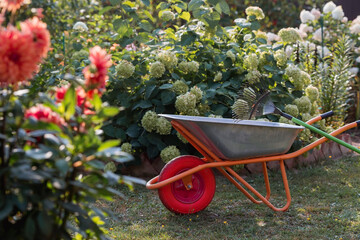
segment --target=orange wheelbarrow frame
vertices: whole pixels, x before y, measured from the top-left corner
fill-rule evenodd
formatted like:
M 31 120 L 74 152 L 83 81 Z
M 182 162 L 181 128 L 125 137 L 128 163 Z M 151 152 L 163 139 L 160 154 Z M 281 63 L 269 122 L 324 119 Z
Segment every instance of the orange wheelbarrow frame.
M 193 174 L 207 168 L 215 168 L 219 171 L 245 195 L 249 199 L 254 203 L 258 204 L 263 203 L 273 210 L 276 211 L 287 211 L 291 203 L 291 196 L 284 163 L 284 160 L 290 159 L 301 155 L 327 141 L 328 139 L 324 137 L 292 153 L 272 156 L 237 160 L 223 160 L 218 157 L 196 138 L 193 134 L 183 127 L 180 123 L 173 119 L 171 123 L 176 130 L 189 141 L 190 144 L 197 149 L 197 151 L 203 155 L 202 159 L 205 163 L 185 171 L 175 176 L 159 182 L 159 175 L 148 181 L 146 185 L 147 189 L 158 189 L 181 179 L 187 189 L 192 187 L 192 183 L 191 179 Z M 285 191 L 287 200 L 286 204 L 281 208 L 276 207 L 269 201 L 271 192 L 266 163 L 272 161 L 279 161 Z M 231 166 L 251 163 L 262 163 L 262 167 L 266 189 L 267 193 L 265 197 L 255 189 L 233 170 L 229 167 Z M 330 135 L 336 136 L 350 129 L 358 126 L 359 122 L 353 122 L 342 127 L 332 132 Z M 306 122 L 310 125 L 323 119 L 323 116 L 318 116 Z M 259 200 L 255 199 L 249 192 L 249 191 L 255 195 Z

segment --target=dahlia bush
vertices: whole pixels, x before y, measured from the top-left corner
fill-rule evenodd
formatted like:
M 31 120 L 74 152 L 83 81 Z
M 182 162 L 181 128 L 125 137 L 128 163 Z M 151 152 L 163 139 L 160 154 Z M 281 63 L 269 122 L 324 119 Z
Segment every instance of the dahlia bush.
M 37 17 L 28 18 L 22 21 L 15 21 L 16 17 L 25 1 L 1 0 L 0 5 L 0 141 L 0 235 L 2 239 L 75 239 L 105 238 L 106 229 L 102 227 L 111 214 L 105 209 L 100 209 L 94 204 L 97 199 L 111 200 L 113 194 L 122 195 L 113 186 L 120 183 L 132 184 L 128 179 L 114 173 L 117 164 L 132 160 L 131 156 L 120 149 L 120 140 L 103 141 L 101 128 L 103 123 L 120 112 L 119 107 L 112 107 L 101 100 L 108 76 L 108 70 L 111 65 L 111 57 L 106 50 L 96 46 L 90 49 L 87 54 L 81 53 L 82 57 L 89 56 L 86 60 L 88 64 L 83 70 L 83 78 L 68 75 L 65 85 L 37 94 L 30 94 L 28 88 L 49 52 L 50 44 L 50 35 L 46 24 Z M 124 145 L 125 150 L 131 153 L 131 145 Z

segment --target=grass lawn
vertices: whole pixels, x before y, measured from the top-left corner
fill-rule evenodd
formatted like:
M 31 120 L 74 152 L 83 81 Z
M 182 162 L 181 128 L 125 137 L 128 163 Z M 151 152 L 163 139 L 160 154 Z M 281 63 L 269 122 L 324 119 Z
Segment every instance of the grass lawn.
M 252 203 L 226 179 L 220 175 L 216 174 L 217 188 L 214 199 L 205 210 L 197 214 L 180 216 L 170 212 L 161 204 L 156 191 L 147 190 L 145 187 L 137 185 L 132 193 L 123 187 L 119 189 L 127 195 L 127 200 L 117 199 L 113 202 L 100 202 L 100 204 L 113 210 L 120 220 L 111 222 L 106 226 L 109 230 L 109 236 L 115 239 L 219 239 L 344 239 L 360 239 L 360 157 L 350 157 L 337 160 L 326 160 L 317 165 L 290 171 L 287 172 L 292 198 L 292 204 L 287 212 L 276 213 L 263 204 L 257 205 Z M 279 207 L 286 203 L 286 199 L 282 184 L 280 172 L 270 172 L 270 182 L 272 189 L 272 199 Z M 266 193 L 262 175 L 256 176 L 247 176 L 246 180 L 261 192 Z

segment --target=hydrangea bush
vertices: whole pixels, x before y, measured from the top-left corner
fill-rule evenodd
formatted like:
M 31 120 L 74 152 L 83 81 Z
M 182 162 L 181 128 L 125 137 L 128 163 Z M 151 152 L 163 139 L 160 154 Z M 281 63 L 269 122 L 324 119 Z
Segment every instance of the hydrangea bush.
M 115 66 L 111 70 L 109 81 L 104 99 L 112 104 L 125 107 L 123 111 L 112 120 L 111 124 L 104 126 L 104 131 L 109 137 L 118 138 L 125 142 L 130 143 L 135 154 L 145 153 L 151 159 L 159 156 L 170 156 L 166 152 L 186 154 L 195 152 L 176 132 L 166 120 L 158 115 L 162 113 L 201 116 L 213 116 L 232 117 L 232 107 L 238 97 L 238 91 L 245 86 L 252 86 L 258 89 L 270 89 L 275 102 L 283 110 L 287 104 L 293 104 L 294 100 L 303 96 L 304 92 L 304 87 L 310 83 L 310 76 L 295 65 L 286 52 L 286 47 L 300 39 L 298 32 L 291 28 L 285 29 L 279 35 L 283 38 L 269 39 L 267 34 L 260 31 L 260 22 L 265 16 L 260 7 L 250 7 L 246 9 L 247 18 L 234 19 L 235 25 L 222 27 L 219 23 L 220 19 L 217 14 L 220 10 L 211 5 L 201 1 L 193 1 L 188 4 L 186 8 L 180 8 L 175 16 L 174 22 L 187 10 L 195 17 L 187 19 L 185 25 L 175 25 L 171 28 L 156 29 L 152 32 L 157 33 L 154 39 L 143 44 L 117 52 L 113 57 Z M 205 15 L 197 14 L 195 3 L 213 10 L 212 21 Z M 275 116 L 270 116 L 274 122 L 279 119 Z M 174 8 L 172 4 L 168 3 L 167 8 Z M 171 149 L 164 149 L 169 145 L 174 145 Z M 161 3 L 158 7 L 162 9 L 165 5 Z M 175 145 L 179 151 L 174 151 Z M 171 160 L 166 157 L 165 161 Z

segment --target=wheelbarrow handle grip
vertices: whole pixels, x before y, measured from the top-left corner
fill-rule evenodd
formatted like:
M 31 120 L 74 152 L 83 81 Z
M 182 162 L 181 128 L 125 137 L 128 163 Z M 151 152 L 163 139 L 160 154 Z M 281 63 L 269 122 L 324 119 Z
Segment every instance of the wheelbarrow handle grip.
M 334 113 L 331 109 L 331 111 L 329 111 L 320 115 L 322 119 L 324 119 L 330 117 L 334 115 Z

